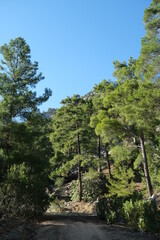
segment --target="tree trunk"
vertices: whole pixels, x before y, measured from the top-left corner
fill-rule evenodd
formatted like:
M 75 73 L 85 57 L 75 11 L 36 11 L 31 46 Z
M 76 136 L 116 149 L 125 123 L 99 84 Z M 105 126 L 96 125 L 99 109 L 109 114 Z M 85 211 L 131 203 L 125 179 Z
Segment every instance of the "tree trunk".
M 98 172 L 101 172 L 101 139 L 99 134 L 98 139 L 98 156 L 99 160 L 98 165 Z
M 82 184 L 81 171 L 81 162 L 79 159 L 78 166 L 78 173 L 79 187 L 79 202 L 83 201 L 82 200 Z
M 82 200 L 82 184 L 81 169 L 81 161 L 79 158 L 78 167 L 78 174 L 79 188 L 79 202 L 83 201 Z M 81 155 L 80 141 L 79 137 L 79 133 L 77 133 L 77 151 L 78 155 Z M 76 130 L 78 130 L 79 126 L 78 125 L 78 121 L 76 121 Z
M 109 178 L 112 179 L 111 169 L 109 157 L 108 150 L 106 148 L 106 157 L 108 166 L 108 170 Z
M 149 193 L 149 197 L 151 197 L 153 193 L 152 185 L 151 183 L 148 167 L 147 157 L 144 141 L 144 134 L 142 129 L 141 134 L 140 140 L 141 146 L 142 155 L 143 159 L 143 165 L 144 173 L 146 181 L 148 193 Z
M 11 132 L 12 121 L 13 113 L 13 104 L 12 106 L 11 104 L 10 109 L 8 120 L 8 123 L 9 127 L 6 131 L 5 147 L 5 153 L 7 157 L 6 166 L 6 170 L 10 171 L 11 163 L 10 164 L 9 152 L 11 145 L 10 147 Z

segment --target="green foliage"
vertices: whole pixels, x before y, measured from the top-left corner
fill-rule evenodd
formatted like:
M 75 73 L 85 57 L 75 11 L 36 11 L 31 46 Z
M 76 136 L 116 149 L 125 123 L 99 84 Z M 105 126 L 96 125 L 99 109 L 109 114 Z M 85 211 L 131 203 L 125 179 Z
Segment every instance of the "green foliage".
M 110 196 L 126 197 L 132 195 L 135 190 L 135 186 L 134 179 L 135 177 L 133 167 L 133 161 L 135 156 L 135 150 L 132 145 L 128 146 L 124 144 L 119 144 L 119 146 L 116 146 L 112 148 L 110 154 L 114 162 L 114 168 L 112 172 L 112 177 L 107 185 L 109 193 L 109 197 Z
M 156 143 L 156 141 L 153 141 L 154 144 L 147 146 L 148 153 L 149 157 L 149 169 L 151 173 L 151 180 L 153 184 L 153 189 L 154 187 L 155 192 L 160 192 L 160 168 L 159 151 L 159 143 Z
M 99 119 L 96 123 L 95 131 L 101 135 L 106 141 L 113 145 L 114 139 L 117 140 L 116 144 L 119 149 L 118 157 L 116 160 L 117 164 L 120 160 L 122 154 L 125 159 L 125 153 L 130 145 L 131 145 L 136 149 L 137 147 L 137 153 L 135 153 L 134 160 L 131 156 L 126 172 L 123 168 L 119 175 L 122 175 L 123 170 L 126 174 L 126 178 L 128 175 L 128 179 L 133 180 L 132 171 L 133 166 L 132 165 L 129 171 L 129 166 L 131 159 L 134 161 L 139 153 L 139 144 L 141 148 L 141 152 L 143 168 L 145 175 L 146 184 L 148 191 L 150 197 L 153 193 L 152 189 L 152 185 L 150 179 L 150 174 L 148 168 L 148 154 L 145 148 L 147 141 L 150 141 L 152 133 L 156 132 L 156 128 L 159 124 L 159 101 L 160 97 L 159 84 L 154 82 L 148 81 L 142 81 L 138 79 L 135 73 L 137 64 L 136 60 L 131 59 L 130 57 L 128 65 L 125 62 L 121 63 L 117 61 L 114 62 L 115 68 L 114 76 L 117 78 L 117 82 L 111 92 L 107 87 L 106 90 L 106 95 L 104 96 L 103 103 L 104 109 L 100 109 L 97 114 L 96 119 Z M 123 148 L 125 144 L 126 150 Z M 111 152 L 112 150 L 110 146 Z M 125 177 L 124 180 L 125 183 Z
M 77 137 L 79 137 L 79 145 L 81 152 L 82 157 L 88 155 L 89 150 L 93 147 L 90 140 L 94 134 L 94 130 L 89 126 L 90 118 L 90 112 L 92 108 L 91 104 L 89 100 L 85 100 L 78 95 L 74 95 L 73 97 L 62 100 L 62 104 L 63 104 L 61 108 L 57 110 L 53 120 L 53 131 L 50 136 L 51 141 L 53 145 L 55 152 L 55 156 L 52 160 L 52 166 L 56 165 L 57 168 L 61 167 L 62 165 L 71 160 L 78 154 L 78 149 Z M 58 162 L 60 157 L 62 162 Z
M 127 224 L 131 227 L 139 230 L 148 231 L 156 234 L 160 232 L 160 213 L 157 209 L 156 203 L 153 201 L 135 200 L 137 201 L 129 200 L 131 201 L 127 201 L 123 204 L 124 216 L 127 221 Z
M 137 229 L 138 229 L 139 221 L 139 216 L 142 216 L 143 212 L 144 201 L 139 201 L 133 202 L 131 199 L 130 201 L 126 201 L 123 205 L 124 214 L 125 218 L 126 219 L 129 226 L 134 228 Z
M 82 183 L 83 185 L 83 200 L 87 202 L 87 201 L 92 202 L 97 200 L 97 198 L 101 196 L 103 192 L 102 180 L 99 177 L 95 178 L 90 178 L 84 177 L 84 179 Z
M 83 98 L 78 95 L 74 95 L 73 97 L 68 97 L 60 102 L 64 105 L 58 110 L 57 110 L 53 120 L 53 131 L 50 136 L 51 141 L 55 152 L 55 156 L 50 160 L 53 171 L 50 176 L 52 177 L 61 176 L 67 176 L 75 171 L 77 175 L 79 180 L 79 202 L 82 198 L 82 183 L 81 179 L 82 167 L 89 167 L 89 163 L 88 159 L 91 159 L 93 147 L 94 146 L 95 136 L 94 130 L 89 125 L 90 121 L 90 117 L 92 110 L 92 102 L 88 99 Z
M 36 92 L 32 91 L 35 87 L 38 82 L 44 79 L 42 73 L 38 73 L 38 62 L 35 61 L 33 64 L 31 61 L 30 48 L 29 47 L 23 38 L 19 37 L 15 39 L 10 41 L 9 44 L 4 44 L 0 49 L 1 56 L 0 87 L 0 94 L 2 98 L 1 105 L 3 109 L 4 120 L 8 120 L 9 124 L 12 119 L 16 117 L 26 118 L 31 111 L 36 110 L 38 105 L 48 100 L 49 96 L 51 95 L 51 91 L 49 89 L 45 89 L 44 95 L 37 97 Z
M 53 152 L 51 144 L 48 136 L 50 131 L 49 121 L 47 119 L 43 118 L 43 114 L 37 112 L 33 112 L 27 120 L 27 121 L 19 123 L 16 122 L 12 123 L 13 127 L 11 133 L 12 136 L 11 143 L 12 148 L 10 150 L 10 157 L 9 159 L 11 164 L 20 164 L 24 162 L 29 164 L 32 168 L 36 172 L 48 171 L 49 165 L 49 159 L 52 155 Z
M 159 0 L 153 0 L 150 6 L 145 11 L 144 18 L 144 22 L 146 33 L 145 37 L 142 39 L 142 43 L 141 52 L 138 61 L 137 72 L 141 78 L 146 79 L 153 81 L 155 81 L 159 79 L 160 69 L 159 70 L 160 60 L 160 46 L 159 42 L 160 36 L 159 37 L 160 21 L 160 5 Z
M 120 221 L 122 213 L 123 198 L 120 198 L 112 197 L 110 198 L 101 198 L 98 202 L 96 206 L 97 215 L 102 219 L 106 221 L 107 224 L 111 224 L 117 222 L 118 220 Z
M 4 153 L 4 150 L 2 149 L 0 149 L 0 181 L 2 181 L 4 177 L 4 172 L 3 172 L 5 164 L 6 164 L 6 157 Z
M 99 173 L 92 171 L 88 172 L 90 173 L 83 174 L 82 179 L 82 200 L 86 202 L 93 202 L 97 200 L 97 198 L 101 197 L 104 193 L 106 189 L 105 186 L 105 181 L 100 178 Z M 71 186 L 70 193 L 71 200 L 75 202 L 78 201 L 78 181 L 76 180 L 74 181 L 73 181 Z
M 47 208 L 49 203 L 49 199 L 46 190 L 46 177 L 42 175 L 37 174 L 33 174 L 31 169 L 24 164 L 20 165 L 13 165 L 8 172 L 7 180 L 2 184 L 0 190 L 0 211 L 2 215 L 16 216 L 26 218 L 32 218 L 40 216 Z
M 69 195 L 72 201 L 74 202 L 78 202 L 79 198 L 79 188 L 78 190 L 79 185 L 78 180 L 74 180 L 73 182 L 72 180 L 72 184 L 70 188 Z
M 43 118 L 39 112 L 38 106 L 49 99 L 51 92 L 49 89 L 45 89 L 45 93 L 41 96 L 37 97 L 36 92 L 32 90 L 35 88 L 37 83 L 44 79 L 42 73 L 38 73 L 38 62 L 31 63 L 30 47 L 29 47 L 23 38 L 19 37 L 14 40 L 10 40 L 9 44 L 5 44 L 0 48 L 1 58 L 0 83 L 0 94 L 1 98 L 0 105 L 1 110 L 0 113 L 0 118 L 3 123 L 1 127 L 2 134 L 2 138 L 0 143 L 6 156 L 7 163 L 6 164 L 8 168 L 12 164 L 18 161 L 21 163 L 26 160 L 24 158 L 31 159 L 31 155 L 33 148 L 38 140 L 37 138 L 40 137 L 39 142 L 42 141 L 44 131 L 36 128 L 40 126 L 45 125 Z M 26 141 L 29 146 L 29 140 L 32 145 L 32 149 L 30 149 L 30 157 L 26 156 L 24 157 L 24 152 L 29 151 L 26 147 Z M 23 160 L 21 160 L 22 155 L 23 155 Z M 38 154 L 37 151 L 34 156 Z M 41 155 L 39 153 L 39 158 Z
M 59 188 L 64 184 L 64 178 L 60 177 L 58 177 L 55 182 L 54 185 Z
M 100 219 L 105 220 L 106 220 L 106 213 L 107 215 L 106 211 L 107 201 L 105 197 L 104 197 L 100 199 L 99 199 L 98 203 L 96 205 L 96 209 L 97 215 Z
M 52 149 L 48 135 L 50 131 L 50 120 L 46 118 L 44 114 L 41 114 L 38 108 L 39 105 L 48 100 L 51 95 L 51 89 L 45 89 L 44 94 L 37 97 L 36 93 L 34 90 L 37 83 L 38 83 L 45 78 L 38 71 L 38 62 L 32 62 L 29 47 L 23 38 L 19 37 L 0 47 L 0 52 L 1 56 L 0 75 L 0 131 L 1 135 L 0 144 L 1 185 L 0 188 L 0 208 L 3 214 L 8 215 L 12 215 L 24 217 L 35 217 L 42 214 L 45 210 L 48 204 L 48 197 L 46 193 L 46 177 L 48 173 L 49 165 L 49 159 L 52 154 Z

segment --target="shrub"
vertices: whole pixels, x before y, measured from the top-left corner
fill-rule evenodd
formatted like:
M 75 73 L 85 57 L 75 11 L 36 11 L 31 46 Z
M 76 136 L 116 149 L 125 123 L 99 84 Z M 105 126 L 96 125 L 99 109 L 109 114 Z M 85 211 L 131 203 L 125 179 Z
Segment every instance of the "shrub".
M 107 199 L 103 197 L 104 198 L 99 199 L 98 203 L 96 205 L 96 209 L 97 215 L 100 219 L 105 220 L 106 218 L 106 213 Z
M 49 201 L 48 196 L 46 192 L 45 180 L 43 176 L 44 175 L 37 174 L 33 174 L 29 168 L 23 164 L 22 165 L 16 166 L 11 167 L 11 168 L 8 174 L 6 182 L 1 185 L 0 192 L 0 210 L 2 214 L 13 216 L 17 216 L 27 218 L 31 218 L 40 216 L 46 209 L 48 206 Z
M 70 188 L 69 195 L 71 199 L 73 202 L 77 202 L 79 199 L 79 195 L 78 184 L 78 180 L 74 180 L 73 182 L 72 180 L 72 184 Z
M 144 216 L 143 220 L 144 224 L 144 230 L 151 232 L 156 233 L 160 232 L 160 213 L 157 208 L 155 201 L 147 201 L 146 203 L 145 201 L 144 208 Z M 140 226 L 139 227 L 140 229 Z
M 58 187 L 62 187 L 62 186 L 64 183 L 64 178 L 62 177 L 58 177 L 55 181 L 55 186 Z
M 143 212 L 143 206 L 144 202 L 142 201 L 137 201 L 133 202 L 133 200 L 129 200 L 131 201 L 127 201 L 123 204 L 124 216 L 126 220 L 128 225 L 133 228 L 138 229 L 138 222 L 139 216 L 142 216 L 143 215 L 142 210 Z M 141 210 L 141 214 L 140 212 Z
M 110 198 L 104 198 L 100 199 L 96 206 L 97 216 L 99 216 L 101 219 L 106 220 L 107 225 L 108 224 L 113 223 L 119 221 L 120 221 L 122 214 L 123 198 L 119 198 L 114 197 Z
M 123 197 L 111 196 L 109 198 L 107 194 L 106 197 L 101 198 L 97 204 L 96 208 L 97 212 L 97 214 L 101 219 L 106 220 L 107 224 L 112 223 L 125 221 L 124 220 L 123 204 L 126 200 L 131 199 L 134 201 L 137 199 L 142 199 L 142 195 L 138 192 L 134 192 L 132 195 Z
M 92 202 L 96 201 L 98 197 L 100 197 L 102 192 L 101 185 L 101 179 L 99 178 L 88 178 L 84 179 L 84 180 L 82 184 L 83 188 L 83 200 L 87 202 L 88 201 Z
M 125 219 L 126 219 L 129 226 L 135 229 L 156 233 L 160 232 L 160 214 L 154 201 L 150 201 L 138 200 L 134 202 L 133 200 L 129 200 L 131 201 L 126 201 L 123 205 L 124 215 Z
M 89 202 L 93 202 L 97 200 L 97 198 L 101 197 L 103 194 L 104 189 L 105 185 L 104 181 L 98 176 L 100 175 L 94 175 L 94 173 L 93 172 L 91 177 L 91 174 L 85 175 L 83 175 L 82 180 L 82 197 L 83 201 Z M 78 182 L 78 180 L 74 180 L 76 181 L 72 181 L 72 184 L 70 190 L 70 196 L 72 201 L 76 201 L 75 202 L 79 200 Z

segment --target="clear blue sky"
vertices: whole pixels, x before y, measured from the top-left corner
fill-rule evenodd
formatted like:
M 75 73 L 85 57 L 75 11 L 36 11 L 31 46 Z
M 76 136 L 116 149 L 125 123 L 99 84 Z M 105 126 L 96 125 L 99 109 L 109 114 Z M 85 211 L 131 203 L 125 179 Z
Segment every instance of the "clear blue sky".
M 39 61 L 39 69 L 45 77 L 45 80 L 38 85 L 37 90 L 38 94 L 42 93 L 45 87 L 51 88 L 54 94 L 47 103 L 43 104 L 40 110 L 46 110 L 50 107 L 60 108 L 60 101 L 66 97 L 75 94 L 83 95 L 91 90 L 95 84 L 97 84 L 104 79 L 112 79 L 113 66 L 112 62 L 116 59 L 120 61 L 127 60 L 131 56 L 138 59 L 141 46 L 141 39 L 145 34 L 143 22 L 144 9 L 148 7 L 152 1 L 150 0 L 0 0 L 0 20 L 1 24 L 0 29 L 0 46 L 19 36 L 23 37 L 29 45 L 31 49 L 32 61 Z

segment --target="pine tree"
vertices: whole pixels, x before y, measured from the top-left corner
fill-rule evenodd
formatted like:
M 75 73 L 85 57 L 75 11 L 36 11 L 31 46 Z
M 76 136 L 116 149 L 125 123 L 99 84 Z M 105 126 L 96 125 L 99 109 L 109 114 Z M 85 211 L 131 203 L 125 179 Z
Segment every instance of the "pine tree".
M 37 97 L 36 92 L 32 90 L 36 87 L 36 84 L 40 81 L 44 79 L 42 73 L 38 73 L 38 62 L 31 63 L 30 47 L 29 47 L 23 38 L 19 37 L 14 40 L 11 40 L 8 45 L 6 44 L 0 48 L 1 57 L 0 74 L 0 94 L 1 98 L 0 107 L 1 108 L 0 115 L 3 123 L 2 130 L 3 134 L 2 135 L 3 140 L 2 142 L 2 146 L 8 159 L 8 167 L 10 167 L 11 156 L 10 155 L 10 150 L 12 147 L 12 135 L 16 122 L 20 121 L 24 121 L 29 118 L 32 113 L 38 111 L 38 106 L 44 102 L 47 101 L 51 94 L 51 90 L 45 88 L 45 93 L 41 96 Z
M 137 71 L 141 78 L 153 81 L 159 80 L 160 72 L 160 67 L 159 69 L 160 63 L 160 36 L 159 32 L 160 26 L 160 4 L 159 0 L 153 0 L 150 6 L 145 11 L 144 15 L 144 19 L 143 19 L 146 32 L 146 34 L 144 38 L 142 38 L 142 41 L 141 46 L 142 44 L 140 55 L 138 60 Z
M 0 95 L 1 99 L 0 103 L 1 137 L 0 147 L 4 151 L 0 153 L 2 154 L 5 161 L 2 171 L 3 181 L 0 186 L 1 201 L 0 206 L 1 212 L 13 214 L 14 216 L 33 217 L 43 213 L 48 205 L 48 196 L 46 192 L 47 181 L 47 177 L 49 169 L 49 159 L 52 153 L 52 147 L 49 138 L 49 120 L 39 111 L 38 106 L 47 100 L 51 94 L 51 90 L 45 89 L 44 95 L 37 97 L 35 92 L 33 90 L 38 82 L 44 79 L 42 73 L 38 73 L 38 62 L 31 63 L 30 49 L 23 38 L 19 37 L 11 41 L 0 48 L 1 57 L 0 82 Z
M 132 139 L 133 142 L 135 137 L 139 142 L 141 147 L 141 151 L 143 160 L 143 167 L 149 196 L 151 196 L 153 192 L 152 186 L 149 173 L 148 166 L 148 162 L 146 148 L 146 142 L 149 138 L 150 134 L 154 132 L 159 122 L 157 113 L 157 109 L 159 105 L 160 94 L 159 93 L 160 91 L 154 83 L 147 82 L 143 82 L 137 79 L 136 75 L 134 74 L 136 65 L 136 61 L 130 58 L 128 65 L 125 62 L 121 63 L 117 61 L 115 63 L 115 70 L 114 74 L 117 78 L 117 85 L 111 93 L 107 93 L 105 98 L 103 102 L 105 108 L 108 109 L 107 114 L 102 114 L 102 112 L 99 112 L 98 117 L 101 121 L 97 126 L 104 136 L 107 132 L 114 135 L 112 136 Z
M 83 200 L 82 199 L 82 172 L 88 171 L 89 167 L 95 168 L 93 161 L 95 149 L 95 135 L 94 131 L 90 126 L 90 117 L 92 113 L 92 100 L 86 97 L 81 97 L 78 95 L 74 95 L 72 98 L 68 97 L 62 101 L 63 106 L 57 110 L 53 120 L 53 132 L 51 135 L 51 139 L 55 153 L 55 154 L 51 161 L 51 164 L 53 168 L 53 172 L 57 172 L 56 173 L 58 177 L 62 176 L 66 176 L 70 173 L 76 169 L 78 174 L 79 190 L 79 201 Z M 54 177 L 54 173 L 52 173 L 52 177 Z
M 53 132 L 51 135 L 51 140 L 53 144 L 53 147 L 55 151 L 57 156 L 61 156 L 58 152 L 63 154 L 63 159 L 65 159 L 61 164 L 63 163 L 63 165 L 59 172 L 63 174 L 67 173 L 72 170 L 73 167 L 77 166 L 78 168 L 79 191 L 79 201 L 83 200 L 82 199 L 82 185 L 81 170 L 82 156 L 81 158 L 82 152 L 82 148 L 81 144 L 82 138 L 83 133 L 82 135 L 83 130 L 81 129 L 84 115 L 82 105 L 84 101 L 79 95 L 75 95 L 71 98 L 68 97 L 60 102 L 64 105 L 59 109 L 58 109 L 54 117 L 53 126 Z M 74 157 L 77 156 L 77 158 Z
M 98 149 L 97 154 L 98 152 L 99 163 L 98 170 L 101 171 L 102 159 L 102 155 L 101 153 L 103 148 L 104 155 L 103 153 L 103 159 L 105 154 L 108 165 L 109 174 L 110 178 L 112 177 L 111 174 L 111 169 L 110 165 L 109 154 L 108 155 L 110 144 L 110 140 L 105 136 L 109 134 L 107 134 L 104 136 L 101 131 L 98 130 L 98 124 L 100 121 L 100 119 L 98 117 L 98 112 L 103 112 L 103 113 L 107 111 L 108 110 L 104 108 L 103 101 L 107 91 L 113 91 L 111 90 L 115 88 L 114 87 L 111 82 L 106 82 L 108 81 L 104 80 L 103 81 L 94 87 L 93 92 L 92 100 L 93 102 L 93 111 L 92 115 L 90 119 L 90 124 L 94 129 L 98 139 Z

